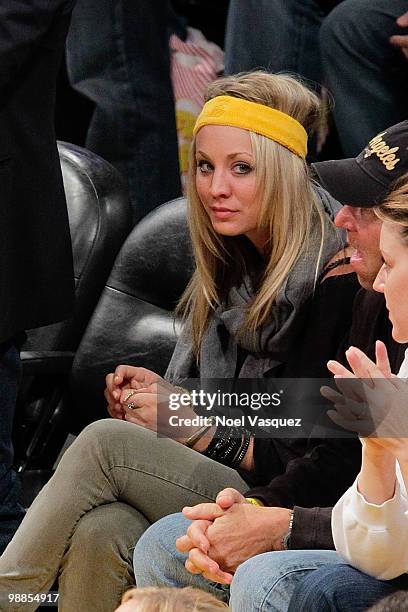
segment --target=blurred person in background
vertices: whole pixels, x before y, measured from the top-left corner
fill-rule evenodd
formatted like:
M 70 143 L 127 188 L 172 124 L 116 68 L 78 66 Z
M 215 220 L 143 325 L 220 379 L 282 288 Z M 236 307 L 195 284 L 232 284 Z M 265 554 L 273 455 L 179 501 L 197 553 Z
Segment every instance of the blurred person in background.
M 189 587 L 182 589 L 149 587 L 140 589 L 134 588 L 129 590 L 123 595 L 121 604 L 115 612 L 216 612 L 220 610 L 229 610 L 228 605 L 222 602 L 210 594 L 202 590 Z
M 0 186 L 1 191 L 0 234 L 0 517 L 0 553 L 4 550 L 23 516 L 23 510 L 19 503 L 19 486 L 12 468 L 13 456 L 11 432 L 21 369 L 19 350 L 25 338 L 24 330 L 42 326 L 62 320 L 70 315 L 73 307 L 74 285 L 71 245 L 66 204 L 54 129 L 54 113 L 56 81 L 74 0 L 8 0 L 0 4 Z
M 326 86 L 334 101 L 332 111 L 343 155 L 348 158 L 357 155 L 369 139 L 386 127 L 408 118 L 408 65 L 402 49 L 408 49 L 408 17 L 406 0 L 231 0 L 227 22 L 225 68 L 227 74 L 262 67 L 273 72 L 289 71 Z
M 86 147 L 110 162 L 121 172 L 128 182 L 135 222 L 161 203 L 176 197 L 181 194 L 174 102 L 170 73 L 169 28 L 174 18 L 169 0 L 77 0 L 67 41 L 67 67 L 71 86 L 96 104 L 87 133 Z

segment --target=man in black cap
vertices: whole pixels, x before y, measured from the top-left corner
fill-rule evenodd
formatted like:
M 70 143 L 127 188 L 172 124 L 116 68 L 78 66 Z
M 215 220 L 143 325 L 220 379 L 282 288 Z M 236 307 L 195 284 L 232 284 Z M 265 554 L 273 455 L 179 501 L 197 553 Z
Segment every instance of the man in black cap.
M 345 205 L 349 204 L 354 207 L 371 208 L 381 203 L 391 190 L 393 183 L 408 170 L 408 121 L 403 121 L 384 130 L 372 138 L 360 154 L 355 158 L 327 161 L 311 164 L 320 182 L 339 202 Z
M 187 511 L 194 524 L 184 536 L 189 523 L 180 515 L 167 516 L 146 532 L 135 551 L 135 571 L 139 587 L 154 584 L 179 586 L 188 584 L 207 589 L 209 583 L 201 576 L 190 574 L 184 569 L 185 555 L 173 551 L 175 537 L 184 535 L 178 546 L 190 556 L 190 570 L 205 574 L 206 579 L 217 582 L 226 582 L 223 570 L 230 572 L 236 570 L 231 588 L 231 602 L 234 610 L 243 611 L 252 609 L 273 610 L 286 610 L 294 589 L 306 574 L 324 564 L 340 562 L 334 550 L 331 529 L 331 508 L 305 507 L 295 506 L 288 515 L 282 516 L 279 499 L 285 488 L 292 488 L 295 500 L 306 487 L 313 491 L 313 478 L 324 488 L 329 477 L 334 478 L 345 465 L 340 453 L 348 454 L 361 447 L 359 440 L 327 440 L 314 449 L 310 457 L 292 463 L 290 472 L 272 480 L 268 486 L 251 489 L 245 494 L 265 507 L 259 513 L 259 524 L 254 518 L 256 510 L 248 509 L 247 500 L 237 491 L 230 489 L 221 492 L 216 500 L 221 504 L 201 504 Z M 371 209 L 382 201 L 391 190 L 394 182 L 408 171 L 408 120 L 379 133 L 356 158 L 316 163 L 313 167 L 322 185 L 344 205 L 335 219 L 336 225 L 346 229 L 349 243 L 354 249 L 350 261 L 363 288 L 358 293 L 354 302 L 352 327 L 344 346 L 340 347 L 337 358 L 344 361 L 344 349 L 353 344 L 373 357 L 376 339 L 382 339 L 388 347 L 391 369 L 397 371 L 403 359 L 406 346 L 394 342 L 383 295 L 372 291 L 373 282 L 382 264 L 379 243 L 381 224 Z M 211 547 L 208 557 L 199 549 L 209 521 L 214 525 L 222 517 L 216 541 L 209 538 Z M 275 533 L 271 534 L 265 526 L 272 524 L 265 519 L 268 512 L 276 512 Z M 270 553 L 258 554 L 266 539 L 272 542 L 273 534 L 275 544 L 270 543 Z M 218 562 L 221 572 L 215 571 L 214 561 Z M 227 508 L 233 510 L 227 517 L 224 512 Z M 355 466 L 357 473 L 360 466 L 360 459 Z M 282 538 L 275 537 L 279 530 Z

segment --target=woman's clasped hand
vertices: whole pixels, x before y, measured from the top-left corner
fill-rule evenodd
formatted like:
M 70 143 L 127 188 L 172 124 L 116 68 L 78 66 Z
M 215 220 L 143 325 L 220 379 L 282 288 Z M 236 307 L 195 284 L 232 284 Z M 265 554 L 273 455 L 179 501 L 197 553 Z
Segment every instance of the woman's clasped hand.
M 195 433 L 200 427 L 196 424 L 197 416 L 188 400 L 188 390 L 173 385 L 157 374 L 145 368 L 121 365 L 106 376 L 106 388 L 104 394 L 108 404 L 108 411 L 112 417 L 124 420 L 149 429 L 163 436 L 171 438 L 183 443 Z M 170 398 L 176 402 L 177 407 L 170 408 Z

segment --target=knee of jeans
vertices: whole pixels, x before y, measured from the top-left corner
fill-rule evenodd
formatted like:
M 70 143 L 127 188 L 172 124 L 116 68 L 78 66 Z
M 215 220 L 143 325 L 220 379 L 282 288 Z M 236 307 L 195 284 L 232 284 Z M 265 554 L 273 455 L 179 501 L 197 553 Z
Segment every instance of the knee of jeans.
M 131 553 L 137 540 L 148 527 L 148 522 L 137 510 L 126 504 L 119 502 L 115 502 L 96 507 L 84 514 L 77 524 L 71 542 L 70 548 L 80 552 L 85 550 L 89 545 L 95 555 L 98 551 L 104 551 L 109 557 L 113 553 L 125 558 L 131 558 Z
M 323 59 L 329 56 L 339 53 L 343 54 L 345 47 L 358 51 L 364 45 L 365 38 L 374 30 L 376 25 L 372 19 L 372 15 L 368 18 L 367 11 L 367 0 L 342 0 L 327 16 L 323 22 L 319 32 L 319 41 Z
M 267 566 L 268 582 L 274 580 L 274 574 L 279 572 L 279 565 L 275 564 L 273 553 L 259 554 L 249 559 L 240 565 L 234 575 L 232 583 L 230 587 L 231 601 L 239 604 L 238 610 L 244 609 L 243 603 L 247 601 L 254 601 L 253 609 L 261 609 L 260 602 L 255 602 L 256 594 L 259 590 L 254 588 L 254 584 L 261 581 L 262 573 L 262 569 L 266 562 Z
M 230 594 L 231 602 L 237 601 L 240 602 L 250 593 L 252 593 L 254 577 L 257 576 L 254 560 L 256 558 L 251 558 L 238 567 L 234 575 L 233 580 L 230 586 Z
M 94 551 L 101 548 L 112 547 L 115 543 L 115 538 L 112 532 L 112 525 L 102 520 L 98 520 L 92 510 L 84 515 L 77 524 L 71 542 L 71 550 L 73 549 L 84 550 L 84 547 L 91 546 Z
M 299 560 L 293 555 L 293 551 L 275 551 L 257 555 L 249 559 L 239 566 L 236 571 L 231 585 L 231 600 L 234 602 L 240 602 L 249 597 L 252 601 L 257 597 L 264 599 L 265 592 L 269 589 L 278 584 L 281 580 L 285 580 L 287 576 L 291 576 L 293 572 L 299 569 Z M 260 600 L 253 609 L 262 609 L 262 603 Z
M 141 537 L 135 547 L 133 560 L 134 564 L 134 569 L 137 583 L 137 576 L 147 575 L 155 571 L 153 568 L 164 565 L 166 558 L 175 563 L 180 562 L 184 563 L 185 555 L 177 551 L 176 546 L 176 539 L 186 533 L 188 527 L 191 522 L 180 513 L 164 517 L 149 527 Z
M 102 419 L 87 426 L 79 435 L 63 456 L 60 464 L 63 468 L 67 461 L 76 463 L 85 466 L 91 460 L 95 460 L 98 455 L 97 450 L 104 452 L 112 448 L 114 434 L 122 431 L 126 431 L 130 424 L 123 421 L 112 419 Z
M 355 569 L 343 564 L 337 564 L 320 567 L 314 571 L 302 581 L 297 589 L 304 597 L 312 597 L 314 601 L 322 600 L 326 601 L 331 600 L 336 597 L 338 590 L 345 585 L 347 590 L 352 576 L 350 570 Z
M 343 5 L 348 4 L 348 2 L 343 1 L 330 12 L 324 20 L 320 28 L 319 35 L 320 48 L 323 56 L 329 55 L 333 54 L 333 50 L 338 48 L 341 44 L 342 38 L 345 36 L 349 37 L 354 28 L 353 19 L 353 13 Z

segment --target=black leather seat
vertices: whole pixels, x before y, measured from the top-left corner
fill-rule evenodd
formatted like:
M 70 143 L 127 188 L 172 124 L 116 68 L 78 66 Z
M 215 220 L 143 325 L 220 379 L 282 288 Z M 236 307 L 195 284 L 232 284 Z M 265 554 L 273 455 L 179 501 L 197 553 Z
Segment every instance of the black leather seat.
M 78 345 L 118 253 L 124 241 L 132 228 L 132 213 L 126 185 L 121 176 L 113 166 L 92 152 L 72 144 L 60 142 L 58 146 L 68 210 L 73 253 L 76 290 L 74 315 L 70 319 L 64 322 L 30 331 L 23 350 L 75 350 Z
M 136 226 L 128 237 L 120 252 L 76 354 L 71 374 L 71 407 L 76 431 L 95 419 L 107 417 L 106 402 L 103 395 L 105 376 L 121 363 L 146 367 L 162 375 L 165 371 L 174 347 L 179 326 L 175 321 L 173 311 L 192 274 L 193 269 L 193 259 L 186 217 L 186 202 L 181 198 L 169 202 L 155 209 Z
M 132 213 L 124 180 L 110 164 L 95 154 L 72 144 L 58 143 L 67 202 L 73 250 L 76 289 L 74 314 L 69 320 L 28 332 L 28 338 L 23 350 L 24 376 L 20 391 L 14 433 L 17 466 L 35 466 L 44 453 L 53 454 L 47 444 L 53 436 L 53 423 L 58 420 L 60 413 L 60 400 L 66 386 L 73 357 L 104 286 L 118 252 L 132 227 Z

